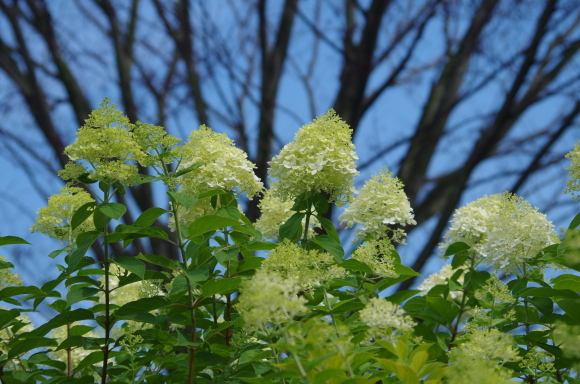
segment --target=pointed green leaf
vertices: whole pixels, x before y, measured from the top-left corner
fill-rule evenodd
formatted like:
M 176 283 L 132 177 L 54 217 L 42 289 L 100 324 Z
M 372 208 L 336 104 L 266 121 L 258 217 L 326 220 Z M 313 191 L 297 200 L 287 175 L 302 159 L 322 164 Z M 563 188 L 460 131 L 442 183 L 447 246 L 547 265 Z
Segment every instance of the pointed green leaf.
M 96 295 L 100 289 L 94 288 L 85 287 L 80 289 L 73 289 L 68 292 L 66 297 L 67 305 L 70 306 L 78 302 L 92 297 Z
M 242 282 L 242 278 L 223 278 L 221 279 L 215 279 L 207 281 L 202 287 L 202 292 L 206 298 L 218 294 L 224 294 L 231 293 L 237 290 Z
M 320 235 L 313 238 L 312 241 L 322 247 L 332 255 L 334 256 L 335 260 L 339 263 L 343 262 L 342 258 L 343 258 L 345 253 L 340 243 L 338 242 L 332 237 L 328 235 Z
M 129 314 L 139 313 L 143 312 L 146 313 L 153 310 L 172 304 L 166 297 L 160 296 L 153 296 L 155 297 L 144 298 L 128 303 L 124 305 L 117 309 L 114 313 L 115 316 L 123 316 Z
M 75 309 L 74 311 L 66 312 L 57 315 L 50 320 L 34 330 L 35 331 L 30 332 L 30 336 L 43 336 L 54 329 L 62 326 L 67 324 L 71 324 L 76 321 L 87 320 L 93 320 L 95 316 L 94 316 L 92 312 L 87 309 L 81 309 Z
M 164 256 L 162 256 L 151 254 L 143 255 L 139 254 L 136 258 L 150 263 L 159 266 L 172 270 L 175 269 L 175 262 L 170 259 Z
M 465 250 L 469 249 L 470 247 L 469 245 L 463 242 L 457 242 L 452 244 L 447 248 L 447 249 L 444 255 L 445 256 L 449 256 L 454 255 L 459 252 Z
M 575 230 L 580 224 L 580 213 L 578 213 L 571 222 L 568 228 L 568 230 Z
M 188 209 L 198 201 L 199 200 L 195 197 L 187 193 L 181 192 L 167 192 L 167 194 L 171 197 L 173 201 L 177 202 L 178 204 L 182 206 L 186 209 Z
M 319 215 L 323 215 L 327 212 L 329 208 L 329 204 L 327 200 L 322 194 L 318 193 L 315 193 L 313 197 L 313 204 L 316 211 Z
M 322 216 L 318 215 L 316 217 L 321 224 L 326 233 L 333 238 L 338 242 L 340 243 L 340 239 L 336 230 L 332 222 L 328 219 Z
M 9 348 L 8 357 L 10 359 L 25 353 L 31 350 L 42 347 L 50 347 L 58 345 L 56 341 L 50 338 L 38 337 L 33 337 L 25 339 L 16 342 Z
M 0 290 L 0 301 L 8 299 L 18 295 L 27 294 L 36 294 L 43 295 L 46 293 L 37 287 L 31 286 L 16 286 L 12 287 L 7 287 Z
M 302 221 L 306 214 L 305 213 L 297 212 L 290 217 L 279 229 L 279 237 L 281 241 L 287 238 L 293 240 L 291 239 L 296 239 L 300 237 L 300 231 Z
M 0 246 L 6 245 L 21 244 L 30 244 L 30 243 L 23 239 L 19 237 L 15 236 L 0 236 Z
M 198 236 L 211 231 L 223 228 L 240 224 L 239 221 L 229 218 L 216 215 L 208 215 L 197 219 L 190 225 L 188 233 L 191 238 Z
M 152 207 L 143 212 L 135 221 L 134 224 L 135 226 L 144 227 L 148 227 L 152 225 L 160 216 L 166 213 L 171 212 L 164 209 L 156 207 Z
M 72 230 L 74 230 L 93 214 L 94 210 L 97 205 L 97 202 L 90 202 L 83 205 L 76 210 L 71 219 L 70 225 Z
M 126 208 L 123 204 L 117 203 L 107 203 L 100 205 L 98 208 L 100 212 L 101 212 L 108 217 L 112 219 L 117 220 L 121 218 L 125 213 L 127 209 Z
M 146 266 L 142 261 L 134 257 L 121 256 L 113 259 L 112 260 L 114 263 L 129 271 L 134 273 L 143 279 L 145 274 Z

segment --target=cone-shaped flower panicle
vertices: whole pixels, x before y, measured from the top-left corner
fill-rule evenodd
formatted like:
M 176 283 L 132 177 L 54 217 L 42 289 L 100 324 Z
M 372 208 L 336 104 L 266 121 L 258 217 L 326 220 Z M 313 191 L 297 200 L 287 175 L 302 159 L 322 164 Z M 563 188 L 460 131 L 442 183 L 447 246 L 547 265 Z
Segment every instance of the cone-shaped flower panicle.
M 300 290 L 298 282 L 294 277 L 289 277 L 285 278 L 279 273 L 263 269 L 259 269 L 251 279 L 243 283 L 241 289 L 241 295 L 237 307 L 238 310 L 245 322 L 245 326 L 250 329 L 259 329 L 264 327 L 271 323 L 277 323 L 291 321 L 296 316 L 306 313 L 307 309 L 305 306 L 306 299 L 298 294 Z
M 301 194 L 307 192 L 327 192 L 330 196 L 330 200 L 341 206 L 350 200 L 353 188 L 353 177 L 358 174 L 355 163 L 358 158 L 354 150 L 354 146 L 351 139 L 352 133 L 349 127 L 333 110 L 329 110 L 326 114 L 316 119 L 311 123 L 304 126 L 296 133 L 294 141 L 284 146 L 278 155 L 274 157 L 270 163 L 269 176 L 272 180 L 271 184 L 277 195 L 282 201 L 292 201 Z
M 35 224 L 31 227 L 31 231 L 43 233 L 62 242 L 67 242 L 69 245 L 74 243 L 78 234 L 89 231 L 95 230 L 93 220 L 89 219 L 86 220 L 74 230 L 71 229 L 71 223 L 72 217 L 78 208 L 87 203 L 94 202 L 93 198 L 84 189 L 76 187 L 65 187 L 61 189 L 60 193 L 49 197 L 47 207 L 42 208 L 37 212 L 38 216 Z
M 272 189 L 268 189 L 264 194 L 260 202 L 259 207 L 261 211 L 261 215 L 255 223 L 255 227 L 262 233 L 264 237 L 269 239 L 278 240 L 280 226 L 284 224 L 295 212 L 291 210 L 293 203 L 292 201 L 282 201 L 276 196 Z M 316 210 L 310 218 L 308 234 L 308 238 L 315 236 L 314 228 L 321 227 L 320 221 L 313 215 L 316 215 Z M 306 219 L 304 218 L 302 224 L 304 227 Z
M 174 155 L 172 149 L 182 140 L 169 134 L 168 135 L 163 127 L 147 124 L 140 122 L 136 122 L 133 128 L 133 133 L 136 141 L 141 148 L 143 152 L 147 155 L 145 159 L 142 163 L 146 165 L 159 167 L 162 166 L 161 161 L 158 155 L 164 153 L 163 162 L 168 164 L 174 161 Z
M 404 314 L 404 310 L 398 305 L 382 298 L 371 298 L 365 307 L 360 312 L 360 320 L 370 327 L 366 334 L 372 339 L 380 339 L 384 338 L 391 341 L 397 338 L 397 333 L 402 332 L 411 331 L 415 325 L 415 323 L 410 316 Z
M 382 225 L 389 224 L 398 224 L 402 225 L 415 224 L 413 212 L 408 199 L 404 191 L 402 182 L 397 178 L 385 167 L 376 175 L 366 182 L 364 186 L 354 200 L 339 217 L 339 220 L 351 228 L 356 224 L 362 225 L 365 231 L 373 231 L 379 229 Z
M 505 192 L 505 193 L 486 196 L 456 210 L 452 220 L 450 228 L 445 236 L 445 241 L 441 246 L 444 250 L 449 245 L 456 242 L 463 242 L 468 244 L 477 260 L 505 273 L 521 271 L 526 260 L 535 257 L 539 251 L 547 246 L 558 242 L 558 238 L 554 233 L 554 226 L 546 217 L 521 197 Z
M 180 177 L 179 182 L 185 192 L 192 193 L 198 193 L 217 188 L 245 193 L 249 196 L 254 196 L 263 189 L 263 185 L 254 172 L 255 165 L 247 159 L 247 154 L 240 149 L 236 148 L 233 141 L 224 134 L 217 133 L 203 125 L 199 129 L 192 131 L 188 140 L 184 145 L 176 150 L 177 154 L 181 157 L 181 163 L 178 169 L 184 169 L 201 162 L 200 166 Z
M 286 239 L 276 248 L 268 253 L 268 258 L 263 261 L 262 266 L 263 269 L 279 273 L 284 278 L 292 277 L 296 279 L 298 285 L 301 290 L 307 290 L 323 284 L 327 281 L 346 276 L 346 271 L 344 268 L 337 266 L 333 256 L 327 253 L 314 250 L 306 250 L 298 245 Z
M 565 156 L 572 161 L 568 169 L 571 180 L 568 181 L 566 186 L 565 193 L 571 193 L 576 201 L 580 199 L 580 143 L 574 147 L 574 149 Z
M 118 181 L 126 185 L 132 185 L 138 172 L 137 163 L 143 165 L 147 156 L 135 139 L 132 131 L 133 127 L 128 118 L 116 109 L 116 105 L 111 103 L 106 97 L 98 109 L 91 113 L 84 126 L 79 129 L 75 142 L 65 148 L 64 152 L 71 160 L 58 175 L 65 180 L 77 180 L 83 173 L 88 173 L 91 179 L 112 183 Z

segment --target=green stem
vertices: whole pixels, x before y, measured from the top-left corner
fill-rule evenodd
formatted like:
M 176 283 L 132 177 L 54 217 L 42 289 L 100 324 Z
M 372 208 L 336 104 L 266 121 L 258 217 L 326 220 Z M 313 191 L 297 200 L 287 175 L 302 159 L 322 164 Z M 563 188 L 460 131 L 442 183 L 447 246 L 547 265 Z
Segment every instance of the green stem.
M 307 204 L 306 216 L 303 240 L 304 245 L 308 240 L 308 231 L 309 227 L 310 219 L 312 215 L 312 199 L 308 197 Z
M 105 277 L 105 286 L 104 290 L 105 300 L 105 320 L 104 324 L 105 332 L 105 338 L 103 350 L 103 366 L 101 374 L 102 380 L 101 379 L 102 384 L 105 384 L 107 380 L 107 370 L 109 354 L 110 350 L 109 349 L 111 325 L 110 300 L 110 281 L 109 277 L 110 263 L 109 250 L 107 238 L 108 230 L 108 223 L 105 221 L 103 228 L 103 242 Z M 110 198 L 109 191 L 104 193 L 103 203 L 108 203 Z
M 325 304 L 328 310 L 331 317 L 333 326 L 334 326 L 337 339 L 340 339 L 340 335 L 333 312 L 332 308 L 328 300 L 328 295 L 325 287 L 323 287 L 324 299 Z M 353 377 L 355 376 L 351 366 L 346 355 L 342 349 L 341 347 L 340 349 L 340 353 L 342 356 L 344 360 L 348 370 L 349 374 Z

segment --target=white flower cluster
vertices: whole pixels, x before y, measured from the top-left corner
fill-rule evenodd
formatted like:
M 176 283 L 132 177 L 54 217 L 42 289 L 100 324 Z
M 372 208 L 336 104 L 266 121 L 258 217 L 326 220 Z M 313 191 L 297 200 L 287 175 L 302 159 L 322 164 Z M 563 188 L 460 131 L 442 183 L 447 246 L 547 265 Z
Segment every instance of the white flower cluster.
M 270 161 L 269 177 L 273 179 L 271 184 L 277 195 L 282 201 L 292 201 L 304 192 L 325 192 L 331 195 L 331 200 L 340 206 L 350 200 L 353 188 L 353 179 L 358 173 L 354 164 L 358 158 L 354 150 L 354 146 L 351 140 L 352 132 L 349 127 L 333 110 L 329 110 L 327 114 L 302 127 L 295 136 L 294 141 L 284 146 L 278 155 Z
M 400 306 L 385 299 L 377 298 L 371 298 L 365 307 L 360 312 L 360 320 L 370 327 L 366 334 L 372 339 L 378 339 L 382 338 L 391 339 L 395 338 L 394 333 L 399 332 L 404 332 L 412 330 L 415 325 L 415 323 L 410 316 L 404 314 L 404 310 Z
M 178 169 L 185 169 L 196 163 L 203 163 L 192 171 L 180 177 L 179 182 L 185 191 L 194 194 L 217 188 L 228 190 L 237 190 L 250 196 L 254 196 L 263 189 L 263 184 L 254 173 L 254 164 L 249 161 L 245 152 L 235 147 L 234 142 L 224 134 L 214 132 L 203 124 L 199 129 L 191 132 L 189 139 L 183 146 L 174 151 L 183 160 Z
M 527 260 L 534 257 L 542 249 L 559 241 L 554 233 L 554 226 L 546 217 L 522 198 L 507 192 L 505 193 L 486 196 L 456 210 L 449 230 L 445 236 L 445 241 L 441 246 L 444 250 L 449 245 L 456 242 L 464 242 L 468 244 L 479 261 L 505 273 L 518 272 Z
M 241 288 L 241 293 L 237 307 L 240 314 L 244 318 L 245 326 L 249 329 L 259 329 L 265 327 L 269 322 L 278 323 L 290 321 L 296 316 L 305 313 L 307 309 L 304 304 L 306 303 L 306 299 L 298 294 L 300 290 L 299 285 L 295 278 L 289 277 L 284 279 L 280 273 L 259 269 L 251 280 L 245 282 Z
M 439 272 L 430 275 L 416 288 L 422 291 L 422 294 L 426 294 L 434 287 L 438 285 L 443 285 L 447 284 L 447 279 L 451 278 L 452 276 L 458 270 L 454 270 L 450 264 L 448 264 L 443 266 Z M 463 291 L 449 291 L 449 297 L 453 299 L 460 299 L 463 295 Z M 461 275 L 458 280 L 459 283 L 463 283 L 464 277 L 465 276 Z
M 264 194 L 259 206 L 261 210 L 261 215 L 255 223 L 255 228 L 261 232 L 265 238 L 276 240 L 278 240 L 280 226 L 284 224 L 295 212 L 290 210 L 293 205 L 293 201 L 282 201 L 278 198 L 275 195 L 271 189 L 269 189 Z M 311 215 L 310 220 L 308 234 L 308 238 L 311 238 L 314 234 L 314 228 L 321 226 L 317 218 Z M 302 222 L 303 227 L 306 223 L 304 218 Z M 316 211 L 314 211 L 314 215 L 316 215 Z
M 397 178 L 385 167 L 376 175 L 366 182 L 364 186 L 354 200 L 339 217 L 339 220 L 351 228 L 356 224 L 362 225 L 365 230 L 375 230 L 386 224 L 399 224 L 403 225 L 412 224 L 416 224 L 410 203 L 404 191 L 402 182 Z

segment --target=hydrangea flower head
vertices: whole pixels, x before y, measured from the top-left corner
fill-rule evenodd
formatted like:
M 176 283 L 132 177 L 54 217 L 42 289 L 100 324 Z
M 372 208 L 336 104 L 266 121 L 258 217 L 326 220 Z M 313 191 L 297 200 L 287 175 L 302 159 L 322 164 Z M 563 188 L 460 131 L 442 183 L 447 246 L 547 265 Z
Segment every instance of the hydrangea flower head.
M 136 122 L 134 126 L 133 132 L 136 142 L 147 156 L 142 165 L 161 166 L 158 155 L 169 151 L 177 145 L 182 140 L 174 136 L 168 134 L 163 127 L 147 124 L 140 122 Z M 174 156 L 166 156 L 163 161 L 168 164 L 174 161 Z
M 2 289 L 11 286 L 22 286 L 22 281 L 20 275 L 14 273 L 8 268 L 2 268 L 0 271 L 0 289 Z M 4 257 L 0 255 L 0 261 L 5 262 L 9 261 Z
M 245 152 L 235 147 L 234 142 L 224 134 L 217 133 L 203 125 L 199 129 L 192 131 L 188 141 L 176 151 L 181 158 L 180 169 L 185 169 L 196 163 L 203 163 L 199 167 L 180 177 L 179 182 L 185 191 L 192 193 L 198 193 L 217 188 L 228 190 L 237 190 L 250 196 L 254 196 L 263 189 L 263 185 L 254 172 L 255 165 L 249 161 Z
M 261 215 L 255 223 L 255 228 L 259 230 L 266 238 L 278 240 L 280 227 L 296 212 L 290 211 L 293 206 L 293 201 L 282 201 L 275 195 L 272 189 L 268 189 L 264 194 L 259 204 Z M 320 228 L 321 224 L 315 216 L 311 216 L 310 218 L 308 234 L 308 238 L 311 238 L 314 234 L 314 228 Z M 304 218 L 302 224 L 304 227 L 306 219 Z M 316 215 L 316 211 L 314 211 L 314 215 Z
M 241 293 L 238 304 L 236 305 L 237 309 L 244 320 L 246 328 L 251 329 L 259 329 L 264 327 L 269 323 L 277 323 L 291 321 L 294 317 L 304 313 L 308 310 L 305 305 L 306 301 L 304 297 L 298 295 L 300 288 L 297 279 L 290 277 L 285 278 L 280 274 L 276 272 L 261 269 L 256 272 L 252 279 L 243 283 L 241 289 Z
M 353 187 L 353 178 L 358 174 L 355 163 L 358 158 L 354 150 L 354 145 L 351 140 L 352 132 L 349 127 L 333 110 L 329 110 L 326 114 L 316 119 L 311 123 L 304 126 L 296 133 L 294 141 L 284 146 L 278 155 L 270 161 L 269 177 L 273 179 L 272 186 L 279 198 L 284 201 L 292 201 L 300 195 L 306 192 L 325 192 L 329 194 L 332 201 L 341 206 L 351 199 Z
M 371 298 L 365 307 L 360 312 L 360 320 L 370 327 L 366 334 L 372 339 L 379 339 L 384 338 L 392 341 L 396 337 L 395 332 L 402 332 L 411 331 L 415 325 L 415 323 L 410 316 L 404 314 L 404 310 L 400 306 L 385 299 L 377 298 Z
M 286 239 L 278 245 L 278 247 L 268 253 L 268 258 L 263 261 L 262 266 L 263 269 L 281 274 L 285 278 L 292 277 L 296 279 L 297 283 L 301 290 L 307 290 L 319 286 L 332 279 L 346 276 L 346 271 L 344 268 L 337 266 L 333 256 L 328 253 L 322 252 L 315 250 L 306 250 L 300 246 Z
M 364 186 L 354 200 L 338 218 L 350 228 L 356 224 L 362 225 L 365 230 L 373 231 L 386 224 L 398 224 L 402 225 L 415 224 L 413 212 L 408 199 L 404 191 L 402 182 L 397 178 L 385 167 L 376 175 L 366 182 Z
M 118 181 L 126 185 L 132 185 L 138 172 L 137 163 L 143 164 L 147 155 L 136 141 L 132 131 L 133 127 L 128 118 L 116 109 L 116 105 L 111 103 L 106 97 L 98 109 L 92 112 L 77 133 L 77 137 L 74 143 L 66 147 L 64 152 L 71 160 L 58 175 L 65 180 L 77 180 L 84 173 L 89 173 L 89 178 L 109 183 Z M 85 162 L 91 169 L 84 167 Z M 83 160 L 83 164 L 74 162 Z
M 568 168 L 571 179 L 567 183 L 565 193 L 569 193 L 572 194 L 574 199 L 576 200 L 580 199 L 579 193 L 580 191 L 580 143 L 574 147 L 574 149 L 565 156 L 572 161 Z
M 94 199 L 84 189 L 76 187 L 63 187 L 59 193 L 48 198 L 48 206 L 40 209 L 37 213 L 38 215 L 36 222 L 31 229 L 32 232 L 40 232 L 45 234 L 62 242 L 73 244 L 78 234 L 89 231 L 95 230 L 94 225 L 92 220 L 87 220 L 72 231 L 70 225 L 73 215 L 77 209 L 87 203 L 94 202 Z
M 438 285 L 443 285 L 447 284 L 447 280 L 453 276 L 458 270 L 454 270 L 450 264 L 445 264 L 438 273 L 435 273 L 428 276 L 417 288 L 422 291 L 421 294 L 426 294 L 434 287 Z M 464 295 L 462 291 L 450 291 L 448 296 L 453 299 L 460 298 Z M 463 273 L 458 279 L 458 283 L 463 283 L 464 279 Z
M 521 197 L 506 192 L 502 194 L 486 196 L 456 210 L 450 228 L 445 236 L 445 242 L 441 245 L 442 249 L 455 242 L 465 242 L 470 246 L 477 260 L 505 273 L 518 272 L 522 269 L 526 260 L 535 257 L 540 250 L 559 241 L 554 232 L 554 226 L 546 217 Z
M 352 257 L 354 259 L 364 263 L 370 268 L 375 276 L 385 278 L 393 278 L 398 276 L 398 274 L 395 270 L 395 261 L 391 255 L 395 249 L 391 242 L 385 239 L 375 239 L 365 243 L 360 246 L 353 252 Z

